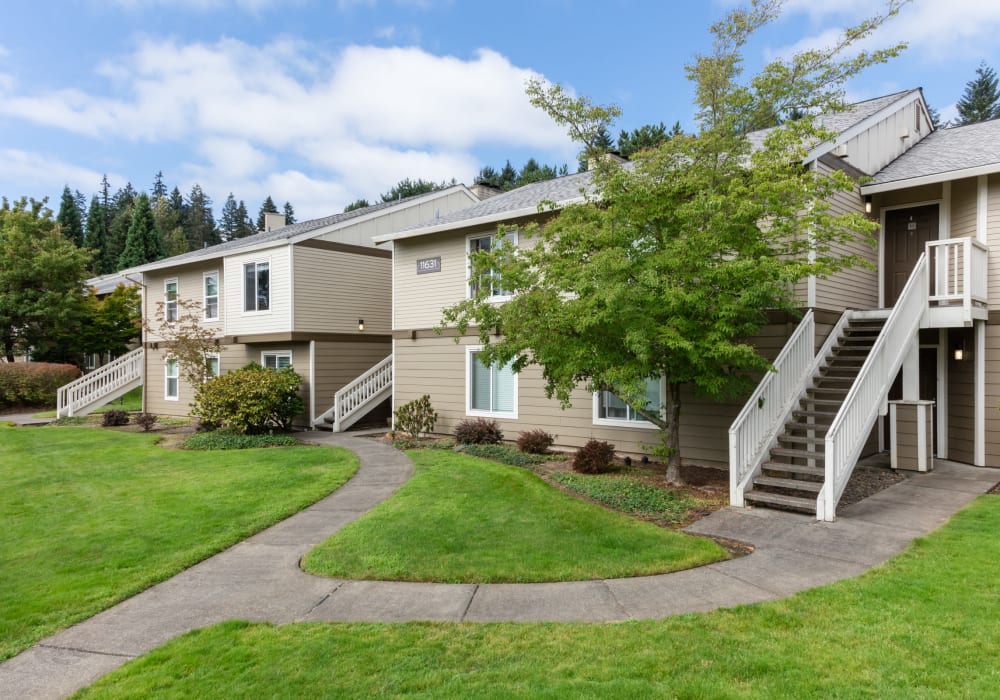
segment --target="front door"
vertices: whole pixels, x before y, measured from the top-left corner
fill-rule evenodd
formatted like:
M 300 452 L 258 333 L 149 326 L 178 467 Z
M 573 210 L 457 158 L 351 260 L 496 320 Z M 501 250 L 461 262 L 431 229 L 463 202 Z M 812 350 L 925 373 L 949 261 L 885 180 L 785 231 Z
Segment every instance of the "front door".
M 885 249 L 884 261 L 885 265 L 884 276 L 885 308 L 894 306 L 920 256 L 924 251 L 927 242 L 937 240 L 939 219 L 938 204 L 911 208 L 890 210 L 886 212 L 884 241 Z

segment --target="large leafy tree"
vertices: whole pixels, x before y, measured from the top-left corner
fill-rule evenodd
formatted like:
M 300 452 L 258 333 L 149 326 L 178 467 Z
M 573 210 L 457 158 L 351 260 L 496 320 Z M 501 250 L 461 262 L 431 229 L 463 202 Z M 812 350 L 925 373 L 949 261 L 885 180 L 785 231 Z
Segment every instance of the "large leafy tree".
M 489 301 L 491 284 L 481 284 L 475 297 L 444 310 L 443 323 L 478 328 L 486 362 L 512 365 L 516 372 L 531 364 L 540 364 L 548 393 L 567 405 L 575 387 L 612 392 L 660 429 L 661 448 L 671 479 L 680 481 L 679 429 L 682 386 L 719 399 L 746 392 L 752 376 L 770 368 L 750 340 L 767 322 L 768 309 L 795 310 L 794 283 L 809 275 L 826 275 L 858 261 L 836 255 L 831 246 L 836 242 L 872 234 L 875 225 L 860 214 L 838 214 L 827 204 L 836 192 L 851 192 L 856 184 L 838 169 L 828 173 L 802 166 L 810 146 L 831 136 L 812 115 L 843 109 L 841 86 L 867 66 L 893 57 L 902 47 L 870 51 L 857 48 L 898 6 L 845 31 L 842 40 L 829 50 L 810 50 L 767 64 L 758 75 L 742 81 L 742 51 L 752 34 L 779 16 L 780 3 L 760 0 L 712 25 L 713 51 L 697 57 L 687 70 L 696 87 L 697 134 L 675 136 L 654 149 L 641 152 L 630 168 L 599 157 L 592 175 L 589 202 L 565 207 L 543 227 L 528 228 L 524 236 L 538 241 L 515 251 L 509 241 L 472 257 L 473 274 L 499 276 L 499 286 L 515 295 L 501 306 Z M 618 111 L 569 96 L 561 87 L 532 82 L 528 91 L 532 101 L 569 129 L 590 155 L 601 154 L 603 135 Z M 747 130 L 796 108 L 805 116 L 769 132 L 760 149 L 751 149 Z M 647 379 L 660 377 L 667 387 L 661 408 L 646 403 Z
M 963 126 L 1000 117 L 1000 88 L 998 88 L 998 79 L 993 69 L 982 62 L 976 70 L 976 77 L 967 83 L 963 95 L 955 105 L 959 116 L 955 123 L 956 126 Z
M 16 354 L 31 350 L 33 355 L 39 358 L 62 360 L 66 358 L 60 347 L 60 338 L 72 337 L 81 328 L 87 313 L 84 302 L 84 280 L 90 260 L 90 251 L 78 248 L 62 234 L 44 200 L 40 202 L 23 198 L 11 204 L 4 198 L 0 207 L 0 347 L 7 361 L 13 361 Z
M 114 355 L 124 354 L 131 343 L 139 336 L 141 324 L 140 297 L 139 288 L 122 284 L 101 300 L 91 292 L 86 299 L 88 313 L 81 332 L 76 341 L 79 346 L 79 354 L 92 353 L 110 353 Z

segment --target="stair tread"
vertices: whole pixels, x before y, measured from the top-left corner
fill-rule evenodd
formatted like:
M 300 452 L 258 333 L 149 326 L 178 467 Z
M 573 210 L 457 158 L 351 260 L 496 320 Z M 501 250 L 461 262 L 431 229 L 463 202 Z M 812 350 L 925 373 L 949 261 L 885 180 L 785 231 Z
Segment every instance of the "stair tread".
M 762 469 L 772 471 L 778 471 L 813 476 L 821 478 L 825 478 L 825 469 L 822 467 L 817 467 L 802 465 L 793 465 L 775 462 L 766 462 L 762 464 Z
M 765 504 L 778 505 L 798 510 L 802 510 L 806 512 L 815 513 L 816 505 L 816 498 L 804 498 L 753 490 L 744 493 L 745 500 Z
M 825 437 L 818 437 L 798 436 L 783 434 L 777 439 L 781 442 L 786 442 L 794 444 L 798 444 L 817 445 L 825 443 Z
M 784 447 L 775 447 L 770 450 L 772 456 L 799 457 L 805 459 L 825 460 L 825 452 L 814 452 L 810 451 Z
M 818 494 L 822 487 L 822 482 L 767 476 L 763 476 L 759 476 L 754 479 L 754 487 L 761 486 L 806 491 Z
M 833 399 L 820 399 L 805 397 L 799 401 L 815 405 L 832 406 L 840 407 L 843 403 L 843 400 Z

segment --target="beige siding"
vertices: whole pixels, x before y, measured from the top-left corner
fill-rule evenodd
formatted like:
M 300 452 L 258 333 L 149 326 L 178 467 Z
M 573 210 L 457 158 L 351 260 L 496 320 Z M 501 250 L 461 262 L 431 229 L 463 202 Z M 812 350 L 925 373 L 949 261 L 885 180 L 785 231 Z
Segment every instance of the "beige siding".
M 225 257 L 225 320 L 224 327 L 226 335 L 274 333 L 291 331 L 292 290 L 290 256 L 292 246 L 283 245 L 269 249 Z M 270 278 L 270 308 L 266 311 L 245 312 L 243 308 L 244 294 L 243 265 L 248 262 L 269 262 Z
M 833 246 L 833 252 L 845 255 L 854 255 L 870 263 L 872 267 L 855 266 L 822 279 L 816 279 L 816 307 L 826 310 L 841 312 L 847 308 L 858 308 L 863 309 L 878 308 L 878 254 L 877 247 L 863 236 L 857 235 L 852 240 Z M 830 214 L 835 216 L 850 213 L 863 213 L 863 200 L 857 187 L 850 193 L 838 192 L 830 203 Z M 817 166 L 821 172 L 829 172 L 829 167 L 819 162 Z
M 459 190 L 447 195 L 388 212 L 382 211 L 366 217 L 354 224 L 339 227 L 334 231 L 318 236 L 318 240 L 370 246 L 374 245 L 371 240 L 374 236 L 389 234 L 423 223 L 429 222 L 434 219 L 457 210 L 469 207 L 479 201 L 467 192 Z
M 294 331 L 322 333 L 357 333 L 358 319 L 364 319 L 367 333 L 388 333 L 390 329 L 391 303 L 391 259 L 299 246 L 294 246 Z
M 222 336 L 225 290 L 224 292 L 222 261 L 218 260 L 207 263 L 188 265 L 145 273 L 144 278 L 145 289 L 143 296 L 143 318 L 149 320 L 151 327 L 155 325 L 154 321 L 165 297 L 165 281 L 172 279 L 178 280 L 178 299 L 198 302 L 200 309 L 204 299 L 204 272 L 219 272 L 219 291 L 220 295 L 219 308 L 220 321 L 204 321 L 202 325 L 218 335 Z M 161 341 L 162 337 L 153 327 L 147 337 L 147 341 Z
M 953 181 L 951 188 L 951 206 L 950 237 L 975 237 L 977 225 L 977 197 L 978 187 L 976 177 Z
M 1000 310 L 1000 175 L 990 175 L 988 179 L 987 218 L 987 230 L 986 240 L 989 250 L 988 273 L 989 282 L 988 286 L 989 310 Z
M 391 342 L 386 342 L 317 342 L 315 348 L 315 408 L 317 416 L 332 407 L 335 392 L 384 359 L 391 353 Z
M 1000 325 L 986 325 L 986 348 L 985 399 L 985 465 L 992 467 L 1000 467 L 1000 403 Z M 967 365 L 974 364 L 967 361 Z
M 450 232 L 424 236 L 414 239 L 394 241 L 393 247 L 394 329 L 432 328 L 440 322 L 443 309 L 465 298 L 467 273 L 466 234 L 460 232 Z M 416 274 L 417 260 L 441 256 L 441 272 Z M 484 232 L 497 231 L 493 228 Z

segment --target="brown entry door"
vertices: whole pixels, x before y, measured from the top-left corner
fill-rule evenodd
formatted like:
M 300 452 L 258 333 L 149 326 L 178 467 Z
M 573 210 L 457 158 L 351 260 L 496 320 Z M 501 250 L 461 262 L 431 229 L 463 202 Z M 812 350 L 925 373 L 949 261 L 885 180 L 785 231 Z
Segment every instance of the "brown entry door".
M 912 208 L 886 211 L 884 240 L 885 248 L 885 304 L 886 308 L 894 306 L 920 256 L 924 252 L 926 243 L 938 239 L 938 225 L 939 221 L 938 204 Z

